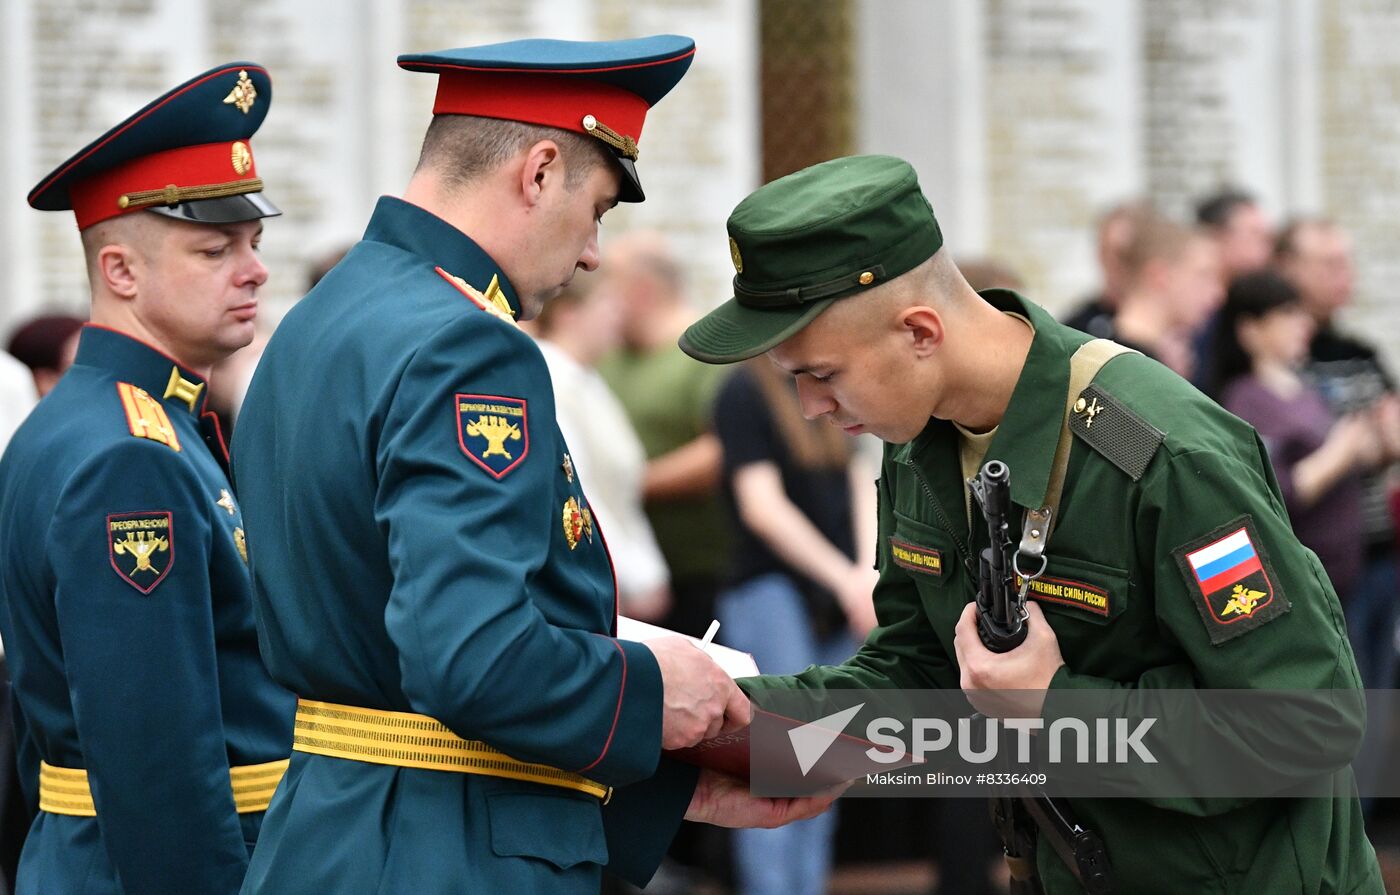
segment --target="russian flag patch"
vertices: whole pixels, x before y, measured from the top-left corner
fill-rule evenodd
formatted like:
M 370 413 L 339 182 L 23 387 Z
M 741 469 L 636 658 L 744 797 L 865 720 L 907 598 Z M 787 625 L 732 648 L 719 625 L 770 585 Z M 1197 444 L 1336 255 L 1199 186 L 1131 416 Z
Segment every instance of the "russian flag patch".
M 1287 611 L 1290 607 L 1280 588 L 1249 516 L 1244 516 L 1174 551 L 1188 585 L 1197 597 L 1196 604 L 1208 629 L 1212 643 L 1217 645 L 1255 628 Z

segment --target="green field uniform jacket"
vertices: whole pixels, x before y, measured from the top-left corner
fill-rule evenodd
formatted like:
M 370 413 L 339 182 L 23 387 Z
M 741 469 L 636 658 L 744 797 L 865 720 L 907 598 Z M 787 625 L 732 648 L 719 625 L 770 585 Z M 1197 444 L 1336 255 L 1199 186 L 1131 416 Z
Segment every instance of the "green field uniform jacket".
M 1154 360 L 1128 353 L 1105 365 L 1089 391 L 1100 403 L 1099 434 L 1076 427 L 1060 511 L 1037 598 L 1057 637 L 1065 663 L 1053 678 L 1043 714 L 1055 717 L 1059 693 L 1087 688 L 1113 692 L 1113 707 L 1131 716 L 1153 689 L 1355 689 L 1361 687 L 1337 597 L 1317 558 L 1293 534 L 1265 451 L 1254 431 Z M 1359 744 L 1365 721 L 1356 711 L 1325 741 L 1325 765 L 1334 768 L 1335 799 L 1069 799 L 1080 821 L 1103 837 L 1120 893 L 1345 893 L 1382 891 L 1376 858 L 1365 833 L 1349 763 Z M 855 657 L 841 666 L 812 668 L 796 676 L 752 678 L 745 688 L 958 688 L 959 678 L 953 643 L 957 619 L 976 593 L 976 552 L 987 540 L 979 514 L 969 526 L 955 426 L 935 418 L 913 442 L 886 447 L 879 493 L 879 580 L 874 597 L 879 625 Z M 1036 334 L 1013 396 L 985 457 L 1010 465 L 1012 499 L 1020 509 L 1042 505 L 1064 416 L 1071 354 L 1089 337 L 1056 323 L 1044 310 L 1009 292 L 991 291 L 983 296 L 1002 310 L 1026 315 Z M 1042 842 L 1036 857 L 1048 893 L 1081 891 L 1054 851 Z

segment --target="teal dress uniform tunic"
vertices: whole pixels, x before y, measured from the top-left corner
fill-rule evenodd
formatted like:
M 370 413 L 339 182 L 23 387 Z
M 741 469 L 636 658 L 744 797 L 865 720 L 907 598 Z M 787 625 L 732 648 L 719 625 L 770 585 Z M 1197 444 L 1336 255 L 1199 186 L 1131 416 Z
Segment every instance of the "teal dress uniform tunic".
M 1316 557 L 1294 538 L 1265 452 L 1254 431 L 1154 361 L 1131 353 L 1111 360 L 1085 396 L 1098 399 L 1100 433 L 1112 422 L 1137 434 L 1114 446 L 1094 437 L 1078 414 L 1059 519 L 1048 546 L 1049 568 L 1032 593 L 1055 632 L 1065 663 L 1052 680 L 1043 716 L 1056 718 L 1058 694 L 1080 687 L 1108 691 L 1125 718 L 1155 689 L 1356 689 L 1360 684 L 1336 596 Z M 1382 889 L 1374 851 L 1366 838 L 1349 763 L 1360 741 L 1363 718 L 1343 718 L 1321 761 L 1335 768 L 1334 799 L 1069 799 L 1080 821 L 1103 837 L 1118 891 L 1135 893 L 1380 893 Z M 959 688 L 953 641 L 955 625 L 976 590 L 976 553 L 987 537 L 975 503 L 969 527 L 957 432 L 951 423 L 935 419 L 908 445 L 887 445 L 879 489 L 879 580 L 874 599 L 880 624 L 856 656 L 841 666 L 813 668 L 796 676 L 748 679 L 745 688 Z M 983 293 L 998 308 L 1026 316 L 1035 328 L 1034 342 L 1010 402 L 985 456 L 1010 465 L 1012 500 L 1022 508 L 1042 505 L 1066 405 L 1070 355 L 1089 337 L 1061 325 L 1037 306 L 1006 291 Z M 1082 891 L 1052 849 L 1042 842 L 1036 857 L 1050 895 Z M 1207 560 L 1243 540 L 1259 559 L 1211 568 Z M 1238 582 L 1247 596 L 1233 608 L 1227 602 Z M 1122 449 L 1136 439 L 1137 454 Z
M 145 895 L 238 892 L 263 814 L 236 813 L 229 768 L 285 760 L 290 750 L 293 698 L 271 680 L 258 655 L 248 569 L 241 549 L 244 522 L 226 477 L 223 446 L 210 420 L 202 419 L 203 381 L 156 350 L 113 330 L 90 326 L 83 331 L 75 364 L 20 428 L 0 461 L 0 540 L 6 552 L 0 620 L 23 729 L 22 755 L 37 756 L 22 768 L 32 793 L 38 758 L 58 768 L 86 769 L 97 817 L 40 812 L 24 844 L 17 892 L 74 895 Z M 184 381 L 182 395 L 200 389 L 192 402 L 163 395 L 176 376 Z
M 638 882 L 651 876 L 688 803 L 696 772 L 660 759 L 661 681 L 657 664 L 645 646 L 615 640 L 616 588 L 603 538 L 557 428 L 548 370 L 534 343 L 509 320 L 481 309 L 450 276 L 485 292 L 494 278 L 513 312 L 520 306 L 493 260 L 458 229 L 410 203 L 383 197 L 361 242 L 289 313 L 272 339 L 250 387 L 233 443 L 234 472 L 253 534 L 250 543 L 263 654 L 275 678 L 304 699 L 431 716 L 462 738 L 483 741 L 516 759 L 550 765 L 619 788 L 609 801 L 541 783 L 296 752 L 273 805 L 244 890 L 271 893 L 597 892 L 602 866 Z

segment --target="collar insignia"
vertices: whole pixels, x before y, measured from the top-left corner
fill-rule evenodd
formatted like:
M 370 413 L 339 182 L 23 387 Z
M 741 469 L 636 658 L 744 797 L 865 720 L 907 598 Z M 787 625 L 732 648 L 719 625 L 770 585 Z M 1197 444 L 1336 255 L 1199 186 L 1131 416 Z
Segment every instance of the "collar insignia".
M 195 412 L 195 406 L 204 388 L 204 383 L 196 383 L 182 378 L 179 367 L 173 367 L 163 398 L 174 398 L 184 402 L 188 405 L 191 412 Z
M 1086 430 L 1092 427 L 1093 422 L 1095 418 L 1103 409 L 1099 402 L 1097 396 L 1093 398 L 1092 402 L 1088 401 L 1082 396 L 1076 402 L 1074 408 L 1075 413 L 1084 417 Z

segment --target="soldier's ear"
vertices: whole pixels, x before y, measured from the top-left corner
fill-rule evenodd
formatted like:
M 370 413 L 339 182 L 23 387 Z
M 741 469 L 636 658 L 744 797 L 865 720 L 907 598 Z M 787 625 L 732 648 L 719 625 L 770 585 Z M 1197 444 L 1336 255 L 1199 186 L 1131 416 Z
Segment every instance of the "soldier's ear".
M 552 187 L 556 181 L 563 183 L 563 164 L 560 149 L 553 140 L 541 140 L 526 150 L 520 172 L 520 187 L 526 204 L 532 207 L 538 204 L 546 189 Z
M 138 290 L 138 279 L 136 270 L 139 260 L 136 252 L 131 246 L 115 243 L 101 247 L 96 254 L 95 271 L 106 291 L 123 298 L 134 298 Z
M 940 314 L 929 306 L 915 306 L 906 309 L 901 313 L 900 322 L 909 335 L 911 346 L 918 357 L 929 356 L 941 346 L 946 333 L 945 325 Z

